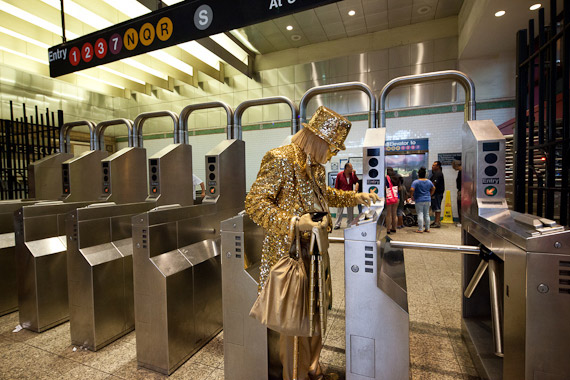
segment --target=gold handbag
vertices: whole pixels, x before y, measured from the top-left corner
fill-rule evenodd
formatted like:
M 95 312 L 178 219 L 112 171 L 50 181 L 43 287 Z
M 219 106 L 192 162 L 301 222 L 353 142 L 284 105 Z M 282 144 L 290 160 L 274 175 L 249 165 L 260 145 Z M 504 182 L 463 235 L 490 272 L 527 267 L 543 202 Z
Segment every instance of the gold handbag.
M 271 268 L 265 286 L 260 293 L 251 310 L 249 315 L 271 329 L 287 336 L 310 336 L 309 301 L 309 282 L 301 254 L 298 217 L 293 224 L 295 229 L 296 257 L 284 256 Z

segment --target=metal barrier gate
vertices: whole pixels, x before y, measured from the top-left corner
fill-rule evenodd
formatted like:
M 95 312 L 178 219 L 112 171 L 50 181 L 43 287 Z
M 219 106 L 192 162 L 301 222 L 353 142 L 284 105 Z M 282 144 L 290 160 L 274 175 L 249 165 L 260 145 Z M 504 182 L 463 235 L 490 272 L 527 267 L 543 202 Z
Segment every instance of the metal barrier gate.
M 133 250 L 137 359 L 137 365 L 170 375 L 191 356 L 220 331 L 222 326 L 219 222 L 242 209 L 245 196 L 245 144 L 241 139 L 224 141 L 208 152 L 205 158 L 208 188 L 207 194 L 201 205 L 187 206 L 162 206 L 133 218 Z
M 505 139 L 491 121 L 470 121 L 463 125 L 463 168 L 462 207 L 464 211 L 462 225 L 464 243 L 484 245 L 486 253 L 479 258 L 463 256 L 463 288 L 465 297 L 462 305 L 464 338 L 468 341 L 471 354 L 481 376 L 490 379 L 565 379 L 570 373 L 570 362 L 567 357 L 570 350 L 570 325 L 567 320 L 570 313 L 570 231 L 550 220 L 508 210 L 505 199 L 504 172 L 505 160 L 504 153 Z
M 145 212 L 155 205 L 151 202 L 130 203 L 120 205 L 111 202 L 94 204 L 74 210 L 66 216 L 67 248 L 67 264 L 69 299 L 70 330 L 72 343 L 95 351 L 103 347 L 134 329 L 134 309 L 133 286 L 131 220 L 132 216 Z M 99 148 L 104 150 L 104 132 L 110 125 L 127 125 L 129 147 L 133 147 L 135 140 L 135 133 L 132 121 L 124 119 L 101 122 L 96 129 L 96 141 Z M 99 196 L 101 182 L 95 188 Z M 129 159 L 137 156 L 126 156 L 127 164 Z M 124 189 L 118 188 L 119 193 Z M 94 177 L 100 181 L 100 177 Z
M 99 189 L 100 181 L 98 177 L 93 175 L 93 170 L 100 166 L 100 161 L 108 156 L 108 153 L 97 144 L 97 137 L 95 136 L 96 126 L 91 122 L 77 122 L 65 124 L 61 131 L 60 138 L 60 152 L 68 153 L 69 147 L 69 131 L 71 127 L 76 126 L 86 125 L 90 128 L 91 139 L 90 150 L 85 152 L 62 163 L 61 168 L 62 187 L 60 199 L 66 202 L 71 202 L 96 200 L 100 193 Z

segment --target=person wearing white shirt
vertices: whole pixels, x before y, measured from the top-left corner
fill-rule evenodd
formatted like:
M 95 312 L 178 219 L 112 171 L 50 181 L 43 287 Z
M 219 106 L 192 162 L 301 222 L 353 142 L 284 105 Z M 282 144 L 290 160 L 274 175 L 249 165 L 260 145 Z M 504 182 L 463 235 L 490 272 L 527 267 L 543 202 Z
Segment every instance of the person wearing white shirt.
M 194 188 L 192 192 L 194 201 L 196 198 L 195 187 L 199 185 L 201 188 L 201 198 L 204 198 L 206 194 L 205 191 L 205 187 L 204 183 L 200 178 L 193 174 L 193 184 Z

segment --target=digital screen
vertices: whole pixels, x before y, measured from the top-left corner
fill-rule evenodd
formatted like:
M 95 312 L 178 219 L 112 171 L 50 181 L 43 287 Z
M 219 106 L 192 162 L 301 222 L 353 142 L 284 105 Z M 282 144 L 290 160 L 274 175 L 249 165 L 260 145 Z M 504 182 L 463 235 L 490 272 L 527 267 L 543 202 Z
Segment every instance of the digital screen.
M 216 161 L 216 157 L 214 156 L 210 157 L 208 157 L 207 160 L 208 163 L 215 163 Z
M 483 151 L 499 151 L 500 147 L 500 143 L 498 142 L 489 142 L 487 143 L 483 143 Z
M 379 148 L 376 148 L 372 149 L 367 149 L 367 155 L 370 156 L 379 156 L 380 154 L 380 150 Z

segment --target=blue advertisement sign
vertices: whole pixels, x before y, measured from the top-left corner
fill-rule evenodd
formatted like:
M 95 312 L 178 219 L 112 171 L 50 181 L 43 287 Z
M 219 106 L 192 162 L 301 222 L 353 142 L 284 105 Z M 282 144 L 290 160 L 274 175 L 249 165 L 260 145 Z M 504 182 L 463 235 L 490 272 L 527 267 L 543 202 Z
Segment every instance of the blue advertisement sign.
M 403 154 L 414 153 L 427 152 L 429 149 L 429 139 L 425 138 L 419 139 L 397 140 L 386 141 L 385 146 L 385 150 L 387 154 Z

